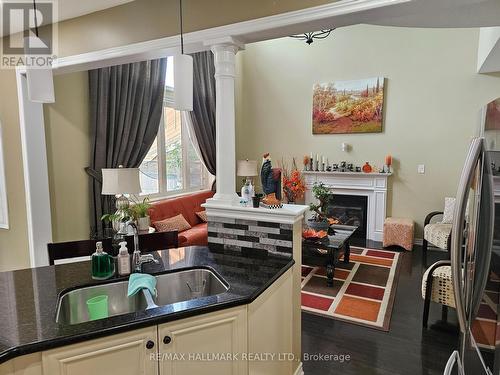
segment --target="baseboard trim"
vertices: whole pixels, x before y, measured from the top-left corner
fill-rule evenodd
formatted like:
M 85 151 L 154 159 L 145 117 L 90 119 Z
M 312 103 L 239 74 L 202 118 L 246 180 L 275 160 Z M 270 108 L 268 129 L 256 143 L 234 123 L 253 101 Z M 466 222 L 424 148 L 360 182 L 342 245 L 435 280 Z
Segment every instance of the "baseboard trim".
M 293 375 L 304 375 L 303 366 L 302 362 L 300 362 L 298 366 Z

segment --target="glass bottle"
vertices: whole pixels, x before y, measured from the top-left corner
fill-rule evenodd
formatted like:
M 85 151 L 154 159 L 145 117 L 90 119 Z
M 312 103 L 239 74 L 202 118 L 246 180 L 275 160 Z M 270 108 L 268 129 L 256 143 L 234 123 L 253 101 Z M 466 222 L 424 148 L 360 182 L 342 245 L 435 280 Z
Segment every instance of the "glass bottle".
M 92 278 L 96 280 L 104 280 L 109 278 L 113 276 L 115 271 L 114 258 L 103 250 L 102 242 L 96 242 L 96 252 L 92 256 L 91 262 L 92 264 Z

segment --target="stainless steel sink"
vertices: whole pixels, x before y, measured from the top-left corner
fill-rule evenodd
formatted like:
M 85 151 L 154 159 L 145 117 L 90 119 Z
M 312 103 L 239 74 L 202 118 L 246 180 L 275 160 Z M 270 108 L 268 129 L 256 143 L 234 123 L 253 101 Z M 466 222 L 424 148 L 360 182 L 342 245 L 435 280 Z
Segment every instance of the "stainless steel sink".
M 207 269 L 198 268 L 189 270 L 160 275 L 156 276 L 157 282 L 157 296 L 153 298 L 156 305 L 161 306 L 173 303 L 187 301 L 203 297 L 215 295 L 223 293 L 228 290 L 228 285 L 219 277 L 213 272 Z
M 91 298 L 101 295 L 108 295 L 108 316 L 114 316 L 144 310 L 148 307 L 147 297 L 143 291 L 132 297 L 127 297 L 128 285 L 128 281 L 122 281 L 113 283 L 86 287 L 73 290 L 63 294 L 59 299 L 56 318 L 56 322 L 70 325 L 90 321 L 86 301 Z
M 216 295 L 228 291 L 228 285 L 213 272 L 207 269 L 198 268 L 189 270 L 173 272 L 156 276 L 157 282 L 157 297 L 152 296 L 147 290 L 143 290 L 132 297 L 127 297 L 128 281 L 123 281 L 74 289 L 61 295 L 58 302 L 56 322 L 68 325 L 86 322 L 91 320 L 88 313 L 86 301 L 99 295 L 108 295 L 108 316 L 113 316 L 140 311 L 164 305 L 192 300 L 202 297 Z

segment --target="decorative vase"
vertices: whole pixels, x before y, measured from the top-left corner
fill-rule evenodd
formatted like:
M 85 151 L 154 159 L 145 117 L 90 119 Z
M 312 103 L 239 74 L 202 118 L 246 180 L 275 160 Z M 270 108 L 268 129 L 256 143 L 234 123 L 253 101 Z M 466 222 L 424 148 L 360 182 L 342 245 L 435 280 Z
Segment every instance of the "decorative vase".
M 317 221 L 313 219 L 308 219 L 308 226 L 312 229 L 316 230 L 317 231 L 323 230 L 327 231 L 329 227 L 329 225 L 328 221 Z
M 138 225 L 138 230 L 141 231 L 147 231 L 149 230 L 150 222 L 150 217 L 148 216 L 144 216 L 146 217 L 141 217 L 137 219 Z
M 372 171 L 372 166 L 368 163 L 370 162 L 366 162 L 363 166 L 362 168 L 363 172 L 367 173 L 371 173 Z

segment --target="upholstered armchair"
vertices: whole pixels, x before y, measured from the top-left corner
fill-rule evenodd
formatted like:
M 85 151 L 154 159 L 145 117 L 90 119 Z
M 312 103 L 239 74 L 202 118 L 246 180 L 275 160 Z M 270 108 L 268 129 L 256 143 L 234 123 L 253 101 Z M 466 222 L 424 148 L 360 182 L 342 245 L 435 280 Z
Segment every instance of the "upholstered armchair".
M 455 308 L 455 301 L 452 281 L 451 266 L 451 261 L 447 260 L 441 260 L 430 266 L 425 272 L 422 278 L 422 298 L 424 299 L 423 322 L 423 327 L 427 328 L 428 319 L 430 307 L 430 303 L 433 302 L 440 304 L 442 307 L 442 321 L 447 322 L 448 307 Z
M 427 215 L 424 221 L 424 236 L 422 246 L 422 254 L 423 256 L 422 263 L 424 267 L 426 266 L 427 252 L 429 244 L 449 252 L 450 248 L 452 224 L 451 223 L 433 222 L 433 218 L 440 215 L 443 215 L 443 211 L 433 211 Z

